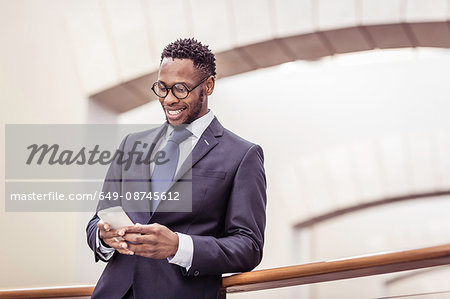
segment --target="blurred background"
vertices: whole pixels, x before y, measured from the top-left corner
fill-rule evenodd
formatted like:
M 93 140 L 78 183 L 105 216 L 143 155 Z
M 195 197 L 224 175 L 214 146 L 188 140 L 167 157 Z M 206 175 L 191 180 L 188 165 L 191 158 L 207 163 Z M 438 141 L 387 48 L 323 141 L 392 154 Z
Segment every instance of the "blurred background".
M 0 151 L 5 151 L 5 124 L 152 124 L 164 122 L 164 115 L 150 88 L 156 77 L 162 48 L 178 38 L 193 37 L 210 46 L 217 57 L 218 77 L 215 90 L 209 101 L 210 107 L 223 125 L 237 134 L 264 147 L 268 186 L 267 228 L 264 257 L 260 269 L 450 243 L 450 96 L 448 71 L 450 67 L 450 0 L 221 0 L 0 0 L 0 86 L 1 110 Z M 95 284 L 105 264 L 96 262 L 85 241 L 85 226 L 92 215 L 88 213 L 44 213 L 6 212 L 3 207 L 0 211 L 0 224 L 3 233 L 0 251 L 0 289 L 64 285 Z M 450 290 L 450 266 L 235 295 L 230 298 L 365 298 Z M 0 184 L 0 198 L 4 204 L 4 184 Z M 1 167 L 1 179 L 5 181 L 5 168 Z M 1 165 L 5 165 L 5 154 L 0 154 Z

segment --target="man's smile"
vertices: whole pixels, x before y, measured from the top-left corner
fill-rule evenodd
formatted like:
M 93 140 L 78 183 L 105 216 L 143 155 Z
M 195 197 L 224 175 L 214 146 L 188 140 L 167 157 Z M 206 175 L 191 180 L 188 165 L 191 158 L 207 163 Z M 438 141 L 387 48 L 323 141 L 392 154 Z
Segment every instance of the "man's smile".
M 179 119 L 183 116 L 184 113 L 183 113 L 186 109 L 186 107 L 182 108 L 167 108 L 166 106 L 165 110 L 167 118 L 172 121 L 175 121 Z

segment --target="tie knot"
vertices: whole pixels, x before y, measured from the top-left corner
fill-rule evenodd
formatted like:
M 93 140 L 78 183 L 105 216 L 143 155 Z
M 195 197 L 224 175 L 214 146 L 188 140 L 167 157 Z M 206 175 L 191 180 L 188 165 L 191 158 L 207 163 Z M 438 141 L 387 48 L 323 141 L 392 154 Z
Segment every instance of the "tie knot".
M 192 135 L 192 133 L 186 129 L 182 129 L 180 130 L 174 130 L 171 135 L 169 139 L 169 141 L 172 141 L 178 144 L 178 145 L 181 143 L 190 136 Z

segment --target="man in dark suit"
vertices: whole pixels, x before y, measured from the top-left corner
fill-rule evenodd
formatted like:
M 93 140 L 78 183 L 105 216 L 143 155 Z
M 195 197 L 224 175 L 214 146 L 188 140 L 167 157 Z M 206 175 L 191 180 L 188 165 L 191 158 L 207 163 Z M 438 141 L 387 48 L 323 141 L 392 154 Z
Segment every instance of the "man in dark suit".
M 144 152 L 162 150 L 176 154 L 173 182 L 164 188 L 169 192 L 192 195 L 191 201 L 160 201 L 140 201 L 137 208 L 123 198 L 120 204 L 136 225 L 115 230 L 110 228 L 109 224 L 101 222 L 96 213 L 87 226 L 88 243 L 94 252 L 96 261 L 102 260 L 108 263 L 93 293 L 94 298 L 217 298 L 222 273 L 250 271 L 261 262 L 265 224 L 266 186 L 262 147 L 245 140 L 224 128 L 208 108 L 208 97 L 213 93 L 215 82 L 215 57 L 207 47 L 193 39 L 183 39 L 169 44 L 162 53 L 158 79 L 151 88 L 158 97 L 166 116 L 167 122 L 159 128 L 128 135 L 120 146 L 120 152 L 129 153 L 138 145 Z M 154 163 L 135 163 L 128 169 L 121 163 L 112 163 L 108 171 L 103 188 L 104 193 L 116 192 L 123 195 L 135 191 L 153 192 L 158 189 L 155 181 L 162 171 L 155 158 Z M 182 130 L 186 135 L 175 143 L 173 151 L 167 147 Z M 188 207 L 176 205 L 184 202 L 190 202 Z M 98 209 L 105 209 L 105 203 L 101 203 Z

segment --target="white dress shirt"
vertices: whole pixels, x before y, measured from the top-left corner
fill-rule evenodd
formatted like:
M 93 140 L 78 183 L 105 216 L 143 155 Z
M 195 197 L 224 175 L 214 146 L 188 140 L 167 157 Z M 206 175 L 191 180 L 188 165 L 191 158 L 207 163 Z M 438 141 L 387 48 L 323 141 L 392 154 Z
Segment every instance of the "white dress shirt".
M 207 114 L 195 120 L 185 128 L 193 134 L 179 145 L 180 150 L 180 154 L 176 171 L 178 171 L 180 167 L 192 151 L 192 150 L 199 141 L 201 136 L 215 117 L 210 109 Z M 179 238 L 178 250 L 174 256 L 167 258 L 169 262 L 184 267 L 188 271 L 192 264 L 193 252 L 194 251 L 192 238 L 188 235 L 176 232 Z M 103 245 L 100 241 L 99 234 L 97 229 L 96 239 L 97 249 L 96 251 L 103 259 L 108 260 L 113 256 L 115 249 Z M 174 129 L 172 126 L 168 126 L 165 136 L 159 140 L 155 148 L 154 155 L 166 145 Z M 150 173 L 153 173 L 154 163 L 150 163 Z

